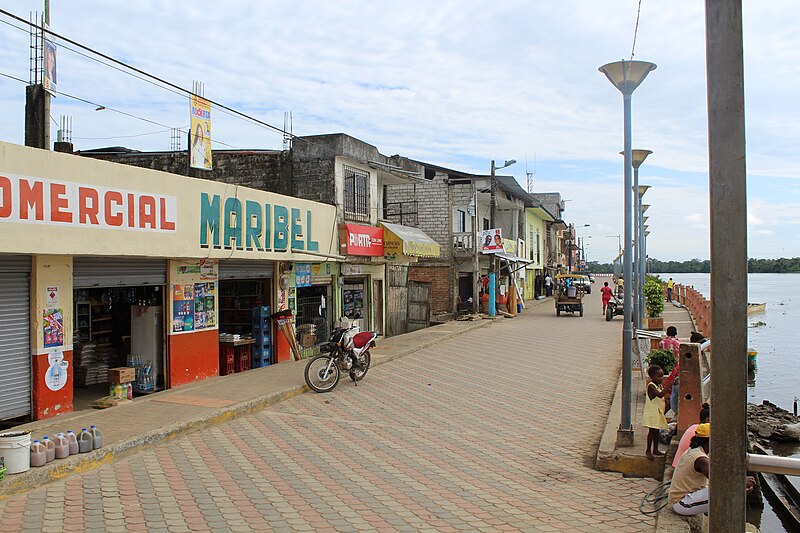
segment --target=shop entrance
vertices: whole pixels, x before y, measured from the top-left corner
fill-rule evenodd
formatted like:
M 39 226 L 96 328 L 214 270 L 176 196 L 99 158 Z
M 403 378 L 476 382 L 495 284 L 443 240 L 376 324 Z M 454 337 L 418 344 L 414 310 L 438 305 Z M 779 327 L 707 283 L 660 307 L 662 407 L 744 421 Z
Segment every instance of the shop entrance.
M 319 350 L 314 348 L 314 344 L 328 340 L 330 336 L 331 313 L 329 311 L 329 306 L 331 299 L 331 287 L 329 283 L 325 285 L 315 285 L 297 288 L 297 313 L 295 319 L 298 343 L 301 347 L 303 358 L 317 354 Z
M 343 314 L 352 324 L 357 325 L 361 331 L 369 330 L 369 307 L 366 294 L 367 280 L 364 278 L 345 278 L 342 290 Z
M 163 315 L 164 291 L 162 286 L 126 286 L 74 289 L 74 379 L 73 402 L 75 411 L 89 408 L 93 401 L 110 394 L 110 385 L 108 379 L 108 368 L 135 367 L 135 379 L 131 383 L 131 393 L 146 394 L 163 390 L 167 385 L 165 378 L 164 320 Z
M 2 300 L 2 308 L 0 316 L 0 420 L 31 415 L 31 382 L 30 329 L 30 289 L 29 280 L 32 260 L 27 256 L 0 255 L 0 296 Z
M 220 374 L 223 375 L 268 365 L 275 362 L 273 355 L 272 324 L 270 319 L 272 284 L 272 278 L 260 279 L 219 279 L 219 304 L 220 360 Z M 234 364 L 228 359 L 230 352 L 234 354 Z

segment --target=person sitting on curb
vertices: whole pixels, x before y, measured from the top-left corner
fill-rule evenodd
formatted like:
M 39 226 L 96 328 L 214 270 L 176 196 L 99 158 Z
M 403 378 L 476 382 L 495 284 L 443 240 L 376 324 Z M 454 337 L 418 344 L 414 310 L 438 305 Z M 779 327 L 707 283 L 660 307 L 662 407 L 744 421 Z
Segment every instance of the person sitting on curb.
M 710 462 L 708 456 L 710 445 L 710 424 L 706 423 L 697 425 L 695 434 L 690 443 L 690 449 L 682 455 L 674 471 L 668 495 L 669 502 L 676 513 L 683 516 L 691 516 L 709 512 L 709 489 L 708 485 Z M 748 493 L 755 488 L 755 479 L 751 476 L 747 476 L 745 488 Z

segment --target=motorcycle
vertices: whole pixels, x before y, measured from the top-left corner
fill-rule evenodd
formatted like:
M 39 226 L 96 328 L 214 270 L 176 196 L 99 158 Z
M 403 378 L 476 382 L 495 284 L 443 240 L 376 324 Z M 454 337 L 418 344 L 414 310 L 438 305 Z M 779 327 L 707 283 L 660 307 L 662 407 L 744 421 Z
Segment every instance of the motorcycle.
M 621 293 L 616 297 L 612 297 L 609 301 L 606 307 L 606 316 L 605 314 L 606 321 L 611 321 L 614 316 L 620 316 L 624 315 L 623 301 L 623 297 Z
M 358 332 L 358 326 L 340 323 L 333 331 L 329 341 L 322 343 L 318 345 L 322 353 L 310 359 L 305 368 L 305 380 L 308 386 L 317 393 L 329 392 L 335 388 L 339 381 L 342 372 L 347 372 L 355 385 L 364 377 L 369 369 L 371 361 L 370 348 L 376 346 L 375 340 L 379 334 L 375 332 Z

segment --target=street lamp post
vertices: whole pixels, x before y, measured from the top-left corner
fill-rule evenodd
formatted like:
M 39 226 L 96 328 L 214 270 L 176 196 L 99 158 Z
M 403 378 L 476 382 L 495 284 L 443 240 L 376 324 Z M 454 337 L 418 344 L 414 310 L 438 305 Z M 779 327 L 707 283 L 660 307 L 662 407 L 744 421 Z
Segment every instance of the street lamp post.
M 640 212 L 641 198 L 638 175 L 639 168 L 652 151 L 641 149 L 632 149 L 632 161 L 634 180 L 633 188 L 634 194 L 634 245 L 635 249 L 634 258 L 635 273 L 634 306 L 634 326 L 642 330 L 643 304 L 642 292 L 643 282 L 640 265 L 641 261 L 640 230 L 640 222 L 641 216 Z
M 639 283 L 638 292 L 640 316 L 640 325 L 643 320 L 645 309 L 645 299 L 643 291 L 643 287 L 646 275 L 644 261 L 644 221 L 646 217 L 643 215 L 649 206 L 648 204 L 642 204 L 642 197 L 650 186 L 639 186 L 638 191 L 639 202 L 638 221 L 638 233 L 637 246 L 639 249 L 639 263 L 637 263 L 638 275 Z
M 495 229 L 496 215 L 496 186 L 495 171 L 513 165 L 517 160 L 506 160 L 502 166 L 496 167 L 494 159 L 491 161 L 490 184 L 491 193 L 490 214 L 490 223 L 491 229 Z M 488 305 L 489 316 L 496 316 L 496 277 L 497 264 L 496 255 L 492 253 L 489 263 L 489 307 Z
M 632 349 L 631 297 L 632 259 L 632 189 L 631 168 L 632 162 L 631 133 L 631 97 L 633 92 L 657 65 L 643 61 L 627 61 L 623 60 L 600 66 L 599 70 L 605 74 L 609 80 L 623 95 L 624 113 L 624 159 L 625 251 L 623 260 L 624 266 L 624 301 L 622 389 L 621 421 L 617 436 L 617 446 L 633 446 L 633 427 L 631 421 Z

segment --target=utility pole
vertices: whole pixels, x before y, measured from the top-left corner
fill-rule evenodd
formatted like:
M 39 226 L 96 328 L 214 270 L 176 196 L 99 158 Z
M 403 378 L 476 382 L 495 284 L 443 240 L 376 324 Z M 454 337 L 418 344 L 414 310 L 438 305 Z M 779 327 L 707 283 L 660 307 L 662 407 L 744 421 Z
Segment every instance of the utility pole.
M 35 43 L 32 51 L 34 55 L 33 62 L 33 78 L 26 88 L 25 121 L 25 145 L 42 149 L 50 149 L 50 94 L 45 90 L 43 82 L 43 70 L 40 72 L 40 50 L 43 62 L 45 42 L 45 26 L 49 26 L 50 22 L 49 9 L 49 0 L 45 0 L 42 20 L 36 20 L 36 24 L 41 27 L 40 34 L 34 39 Z
M 471 215 L 473 242 L 473 268 L 474 272 L 472 293 L 473 301 L 473 310 L 476 314 L 481 311 L 479 290 L 481 273 L 479 255 L 480 251 L 478 247 L 481 245 L 480 233 L 478 227 L 478 205 L 477 190 L 474 179 L 472 181 L 472 211 Z
M 491 254 L 489 258 L 489 304 L 488 306 L 489 316 L 496 316 L 496 254 Z M 490 170 L 490 229 L 495 229 L 496 215 L 496 198 L 495 161 L 492 159 Z
M 714 430 L 711 434 L 710 484 L 713 488 L 709 512 L 709 533 L 740 531 L 745 530 L 746 422 L 746 387 L 747 365 L 743 354 L 747 349 L 747 222 L 744 79 L 743 66 L 742 1 L 738 0 L 706 0 L 707 93 L 708 111 L 710 219 L 711 261 L 714 267 L 711 275 L 713 354 L 711 365 L 713 397 L 725 399 L 714 404 Z

